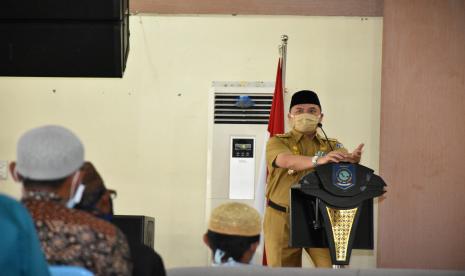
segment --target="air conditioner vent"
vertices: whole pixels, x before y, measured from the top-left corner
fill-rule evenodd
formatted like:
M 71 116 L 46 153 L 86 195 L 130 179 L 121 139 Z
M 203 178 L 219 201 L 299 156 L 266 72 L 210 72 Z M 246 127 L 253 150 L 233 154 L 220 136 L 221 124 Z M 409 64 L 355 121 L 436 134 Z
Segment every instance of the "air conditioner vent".
M 251 93 L 246 94 L 236 93 L 215 93 L 214 116 L 214 124 L 268 124 L 269 116 L 271 108 L 273 94 L 269 93 L 261 93 L 257 94 Z

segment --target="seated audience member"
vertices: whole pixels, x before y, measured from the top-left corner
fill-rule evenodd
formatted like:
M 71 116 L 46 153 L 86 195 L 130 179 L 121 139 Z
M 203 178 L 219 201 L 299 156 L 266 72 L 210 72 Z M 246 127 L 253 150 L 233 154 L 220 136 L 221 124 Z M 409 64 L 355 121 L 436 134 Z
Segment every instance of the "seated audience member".
M 22 135 L 17 144 L 17 161 L 11 163 L 10 170 L 15 179 L 23 183 L 24 188 L 22 201 L 31 214 L 48 263 L 55 265 L 68 265 L 85 267 L 96 275 L 130 275 L 132 270 L 128 246 L 126 239 L 119 229 L 107 222 L 99 219 L 86 212 L 74 209 L 74 205 L 80 201 L 84 186 L 79 184 L 83 176 L 80 169 L 84 162 L 84 147 L 77 136 L 65 128 L 58 126 L 43 126 L 29 131 Z
M 208 230 L 203 239 L 205 243 L 212 251 L 213 263 L 214 266 L 232 266 L 244 264 L 249 264 L 259 243 L 261 228 L 261 219 L 259 213 L 253 208 L 245 204 L 232 202 L 223 204 L 214 209 L 211 214 L 208 226 Z
M 100 218 L 111 221 L 113 214 L 113 199 L 116 195 L 116 191 L 107 189 L 102 178 L 94 166 L 91 162 L 85 162 L 82 168 L 84 175 L 82 182 L 85 186 L 85 189 L 81 201 L 76 207 L 77 208 L 91 213 Z M 133 275 L 140 276 L 165 276 L 166 274 L 162 258 L 151 248 L 141 243 L 132 243 L 129 241 L 130 252 L 133 259 Z
M 102 178 L 91 162 L 86 161 L 81 169 L 84 174 L 83 178 L 81 182 L 85 187 L 82 197 L 81 201 L 76 205 L 76 209 L 86 211 L 98 217 L 108 221 L 111 221 L 113 214 L 113 205 L 112 198 L 116 196 L 116 191 L 107 189 Z
M 161 256 L 157 253 L 150 247 L 141 243 L 135 243 L 137 244 L 129 243 L 131 253 L 134 257 L 133 258 L 133 275 L 138 276 L 165 276 L 166 272 L 164 266 Z
M 33 222 L 26 208 L 17 201 L 4 195 L 0 195 L 0 266 L 1 275 L 49 276 L 48 265 L 46 261 L 39 242 Z

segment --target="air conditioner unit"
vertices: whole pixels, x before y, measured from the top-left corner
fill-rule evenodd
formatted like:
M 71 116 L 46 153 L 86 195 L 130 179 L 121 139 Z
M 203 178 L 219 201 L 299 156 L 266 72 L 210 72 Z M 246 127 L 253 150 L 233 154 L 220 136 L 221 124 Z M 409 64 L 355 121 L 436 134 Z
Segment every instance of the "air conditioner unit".
M 255 192 L 259 175 L 260 163 L 263 152 L 265 139 L 267 135 L 267 127 L 275 84 L 271 82 L 223 82 L 219 81 L 212 83 L 209 100 L 208 147 L 206 215 L 208 219 L 212 209 L 223 203 L 231 201 L 237 201 L 254 206 Z

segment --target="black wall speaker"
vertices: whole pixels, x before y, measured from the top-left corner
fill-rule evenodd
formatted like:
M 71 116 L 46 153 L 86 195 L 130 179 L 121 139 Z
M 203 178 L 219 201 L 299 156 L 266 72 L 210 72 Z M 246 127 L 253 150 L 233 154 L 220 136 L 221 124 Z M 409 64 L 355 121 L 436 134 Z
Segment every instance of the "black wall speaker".
M 122 20 L 129 8 L 127 0 L 100 0 L 98 1 L 92 0 L 11 0 L 2 0 L 2 7 L 0 10 L 0 19 L 32 19 L 36 20 L 41 19 L 61 19 L 88 20 Z
M 100 1 L 80 0 L 43 0 L 39 1 L 25 0 L 6 0 L 6 8 L 2 7 L 0 11 L 0 75 L 7 76 L 47 76 L 70 77 L 122 77 L 124 72 L 129 51 L 129 5 L 128 0 L 104 0 Z
M 153 217 L 141 216 L 119 215 L 114 215 L 112 219 L 112 223 L 114 224 L 125 234 L 129 244 L 145 244 L 153 249 L 154 247 L 155 221 Z

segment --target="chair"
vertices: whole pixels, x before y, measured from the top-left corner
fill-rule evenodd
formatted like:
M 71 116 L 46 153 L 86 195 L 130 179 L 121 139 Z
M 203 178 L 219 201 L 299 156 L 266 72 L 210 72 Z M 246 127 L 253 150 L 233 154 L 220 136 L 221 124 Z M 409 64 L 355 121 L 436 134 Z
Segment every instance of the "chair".
M 76 266 L 49 266 L 49 268 L 51 276 L 93 276 L 94 274 L 85 268 Z

